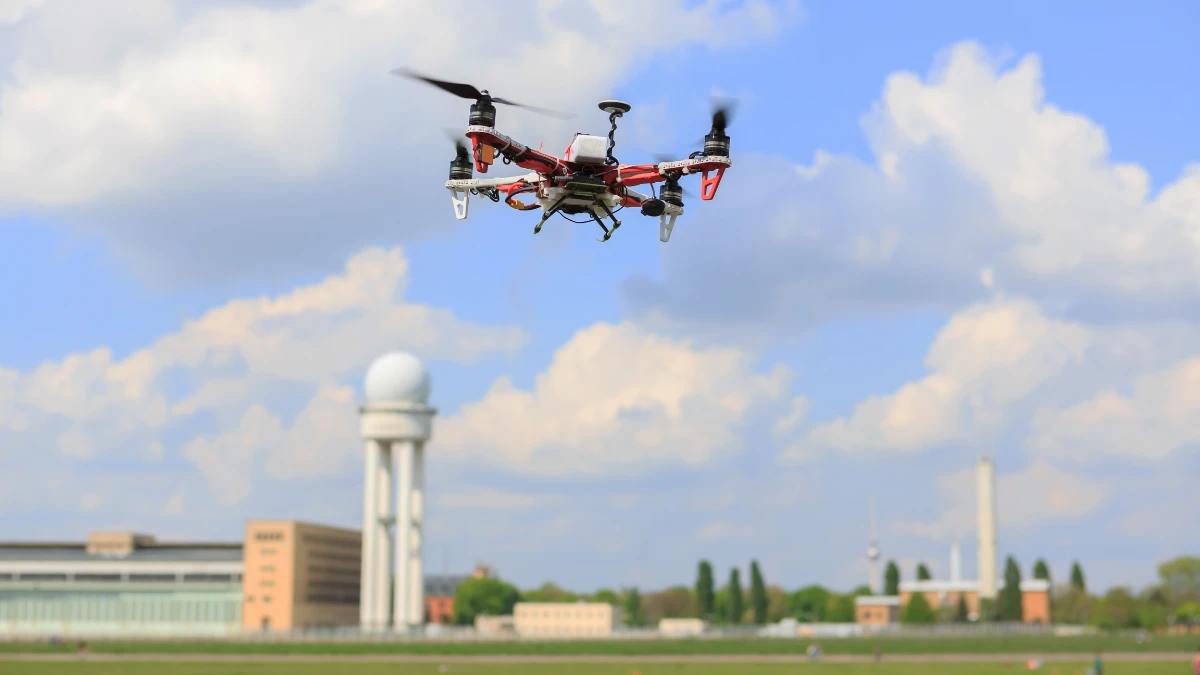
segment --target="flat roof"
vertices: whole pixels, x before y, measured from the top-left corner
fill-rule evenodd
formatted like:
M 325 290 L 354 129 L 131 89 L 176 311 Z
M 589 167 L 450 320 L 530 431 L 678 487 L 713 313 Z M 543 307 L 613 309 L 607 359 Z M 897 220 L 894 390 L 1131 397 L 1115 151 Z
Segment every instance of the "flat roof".
M 859 596 L 855 598 L 855 606 L 900 606 L 900 598 L 897 596 Z
M 167 561 L 171 560 L 194 561 L 240 561 L 243 557 L 243 546 L 241 542 L 188 542 L 156 543 L 139 546 L 126 554 L 88 553 L 86 544 L 61 542 L 0 542 L 0 560 L 11 561 L 100 561 L 111 560 L 134 561 Z
M 946 580 L 922 580 L 920 581 L 902 581 L 899 586 L 900 592 L 977 592 L 979 588 L 978 580 L 962 580 L 958 581 Z

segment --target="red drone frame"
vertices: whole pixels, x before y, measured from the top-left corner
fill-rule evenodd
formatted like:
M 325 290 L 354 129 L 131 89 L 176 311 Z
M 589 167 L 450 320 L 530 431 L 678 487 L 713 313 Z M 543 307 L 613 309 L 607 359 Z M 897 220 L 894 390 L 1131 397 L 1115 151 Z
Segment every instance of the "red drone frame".
M 533 230 L 536 235 L 551 215 L 584 215 L 595 221 L 605 233 L 598 241 L 607 241 L 621 224 L 614 213 L 625 207 L 638 206 L 643 215 L 660 218 L 660 241 L 668 242 L 677 217 L 683 214 L 683 190 L 678 181 L 684 175 L 701 173 L 701 200 L 712 200 L 729 165 L 728 109 L 714 111 L 711 130 L 704 138 L 704 150 L 691 153 L 687 159 L 649 164 L 620 164 L 613 155 L 616 120 L 632 109 L 628 103 L 612 100 L 599 103 L 600 109 L 609 114 L 612 127 L 607 137 L 577 134 L 561 158 L 519 143 L 495 130 L 496 103 L 525 107 L 544 114 L 563 116 L 553 111 L 523 105 L 493 96 L 470 85 L 433 79 L 399 68 L 392 73 L 421 80 L 474 102 L 465 136 L 471 140 L 470 149 L 459 140 L 446 187 L 450 190 L 457 219 L 466 219 L 470 194 L 482 195 L 498 203 L 503 192 L 505 204 L 520 210 L 543 209 L 542 217 Z M 498 156 L 504 164 L 513 164 L 532 173 L 504 178 L 476 179 L 473 172 L 486 173 Z M 663 182 L 658 194 L 647 195 L 631 189 L 636 186 Z M 515 198 L 531 193 L 537 201 L 526 204 Z M 605 224 L 605 216 L 613 221 L 611 229 Z

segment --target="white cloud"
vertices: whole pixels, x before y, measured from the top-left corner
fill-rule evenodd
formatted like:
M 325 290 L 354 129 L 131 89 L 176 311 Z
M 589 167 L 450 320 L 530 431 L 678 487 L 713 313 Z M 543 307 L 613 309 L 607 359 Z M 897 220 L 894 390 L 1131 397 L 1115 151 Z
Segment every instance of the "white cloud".
M 739 539 L 748 539 L 753 537 L 754 531 L 752 527 L 748 525 L 739 525 L 720 520 L 708 523 L 700 528 L 697 532 L 698 538 L 706 540 Z
M 1046 318 L 1038 307 L 1025 300 L 1001 300 L 994 303 L 970 307 L 956 314 L 936 337 L 924 361 L 931 373 L 884 396 L 871 396 L 856 405 L 850 416 L 818 425 L 782 454 L 785 459 L 801 459 L 824 449 L 836 449 L 850 455 L 863 456 L 887 453 L 913 453 L 950 443 L 978 442 L 983 435 L 1004 429 L 1007 408 L 1031 394 L 1068 364 L 1081 361 L 1092 337 L 1088 329 L 1080 325 Z
M 50 444 L 71 460 L 127 459 L 156 462 L 180 449 L 165 447 L 163 434 L 194 434 L 201 413 L 212 415 L 218 430 L 185 443 L 182 451 L 207 477 L 222 504 L 235 504 L 249 493 L 260 458 L 268 476 L 282 480 L 317 477 L 343 468 L 360 451 L 354 414 L 355 389 L 338 383 L 364 369 L 369 361 L 388 349 L 407 349 L 427 359 L 472 362 L 487 354 L 509 352 L 523 345 L 526 335 L 516 327 L 478 325 L 462 320 L 449 311 L 404 301 L 408 263 L 399 250 L 369 249 L 350 259 L 342 273 L 274 297 L 232 300 L 119 360 L 106 347 L 71 355 L 24 373 L 0 368 L 0 432 L 8 431 L 29 452 Z M 307 406 L 287 422 L 271 406 L 277 404 L 281 386 L 310 398 Z
M 1093 512 L 1107 500 L 1111 491 L 1107 485 L 1059 469 L 1043 460 L 1037 460 L 1022 470 L 1008 473 L 998 473 L 996 490 L 998 526 L 1002 528 L 1027 528 L 1058 520 L 1080 518 Z M 946 504 L 945 512 L 932 522 L 899 521 L 893 526 L 900 532 L 933 539 L 960 538 L 976 530 L 976 474 L 973 468 L 938 477 L 937 486 Z
M 447 510 L 482 511 L 523 511 L 551 507 L 561 503 L 562 499 L 560 495 L 528 494 L 505 492 L 487 488 L 443 494 L 439 497 L 437 503 L 439 508 Z
M 20 21 L 28 15 L 30 11 L 35 9 L 42 4 L 43 0 L 0 0 L 0 27 L 9 24 L 14 24 Z
M 317 0 L 295 3 L 183 3 L 164 0 L 114 0 L 89 4 L 53 0 L 14 28 L 17 47 L 9 81 L 0 80 L 0 208 L 47 207 L 71 225 L 108 236 L 144 273 L 167 281 L 197 278 L 214 280 L 328 263 L 381 236 L 406 240 L 435 226 L 425 215 L 435 198 L 445 223 L 454 224 L 440 187 L 450 149 L 439 132 L 449 119 L 465 125 L 468 102 L 386 75 L 393 67 L 407 66 L 452 80 L 471 82 L 514 100 L 570 110 L 589 108 L 650 54 L 688 44 L 721 47 L 772 34 L 797 11 L 758 0 L 730 8 L 723 2 L 609 0 L 523 3 L 504 8 L 504 23 L 522 28 L 501 40 L 479 39 L 477 4 L 464 0 L 385 2 Z M 499 118 L 506 131 L 532 142 L 558 143 L 576 129 L 506 107 Z
M 1112 389 L 1104 389 L 1085 401 L 1066 407 L 1048 405 L 1037 413 L 1033 419 L 1030 442 L 1031 449 L 1049 456 L 1068 457 L 1081 463 L 1104 457 L 1141 461 L 1161 460 L 1186 448 L 1200 444 L 1200 357 L 1191 357 L 1166 368 L 1137 377 L 1127 395 Z
M 667 462 L 698 466 L 741 449 L 737 426 L 754 406 L 781 398 L 791 373 L 779 366 L 767 374 L 755 373 L 751 355 L 732 348 L 698 348 L 685 341 L 675 341 L 645 332 L 633 324 L 599 323 L 579 331 L 555 353 L 552 363 L 536 379 L 532 392 L 520 389 L 507 378 L 498 379 L 481 401 L 463 406 L 458 414 L 440 422 L 437 432 L 439 448 L 448 454 L 502 465 L 521 472 L 556 476 L 644 472 Z
M 870 165 L 849 156 L 818 153 L 811 167 L 800 167 L 780 158 L 743 156 L 718 197 L 677 228 L 671 246 L 664 249 L 663 274 L 630 280 L 624 294 L 641 319 L 674 329 L 719 335 L 794 334 L 831 317 L 928 307 L 951 310 L 993 295 L 990 286 L 1001 280 L 1006 291 L 1082 315 L 1173 317 L 1192 314 L 1200 293 L 1200 165 L 1192 165 L 1155 195 L 1143 168 L 1111 159 L 1103 128 L 1086 117 L 1062 111 L 1044 99 L 1039 58 L 1030 55 L 1009 68 L 998 68 L 977 44 L 964 42 L 950 49 L 926 78 L 909 73 L 892 74 L 864 124 L 875 159 Z M 743 218 L 753 212 L 754 231 L 715 226 Z

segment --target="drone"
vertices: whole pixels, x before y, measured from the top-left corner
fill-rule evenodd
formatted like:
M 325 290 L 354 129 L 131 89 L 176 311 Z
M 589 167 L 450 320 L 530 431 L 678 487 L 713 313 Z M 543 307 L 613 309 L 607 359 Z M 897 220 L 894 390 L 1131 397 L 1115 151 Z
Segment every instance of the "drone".
M 684 213 L 684 195 L 688 194 L 679 183 L 682 176 L 701 173 L 701 200 L 713 200 L 726 169 L 732 165 L 729 156 L 730 140 L 725 131 L 730 117 L 729 105 L 717 106 L 713 113 L 711 131 L 703 138 L 703 149 L 690 153 L 686 159 L 645 164 L 621 164 L 614 155 L 617 120 L 633 108 L 630 104 L 617 100 L 600 101 L 598 108 L 609 115 L 611 127 L 607 137 L 577 133 L 561 158 L 523 144 L 496 130 L 496 104 L 522 107 L 537 113 L 566 119 L 571 116 L 497 97 L 472 85 L 431 78 L 400 67 L 390 73 L 426 83 L 473 102 L 464 136 L 470 140 L 470 146 L 455 138 L 456 151 L 445 186 L 450 191 L 456 219 L 467 219 L 470 195 L 482 196 L 498 204 L 503 194 L 505 204 L 520 211 L 543 210 L 532 232 L 538 234 L 555 213 L 574 223 L 587 223 L 569 216 L 582 216 L 596 222 L 605 233 L 596 241 L 607 242 L 622 223 L 615 214 L 625 207 L 638 207 L 643 216 L 659 218 L 660 241 L 668 242 L 678 217 Z M 506 165 L 514 164 L 530 173 L 502 178 L 475 178 L 475 171 L 485 175 L 498 158 Z M 644 194 L 632 188 L 648 184 L 652 194 Z M 530 195 L 534 201 L 526 203 L 518 199 Z M 653 184 L 662 182 L 656 195 Z

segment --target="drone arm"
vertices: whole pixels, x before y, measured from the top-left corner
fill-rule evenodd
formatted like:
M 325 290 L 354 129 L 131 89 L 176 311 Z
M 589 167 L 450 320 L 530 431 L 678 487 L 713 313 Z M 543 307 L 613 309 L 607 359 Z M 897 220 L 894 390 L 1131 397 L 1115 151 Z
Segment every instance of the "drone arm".
M 521 168 L 543 174 L 556 175 L 571 167 L 570 163 L 546 153 L 524 145 L 503 134 L 496 132 L 492 127 L 480 126 L 469 126 L 465 133 L 477 145 L 482 144 L 494 147 L 496 152 Z

